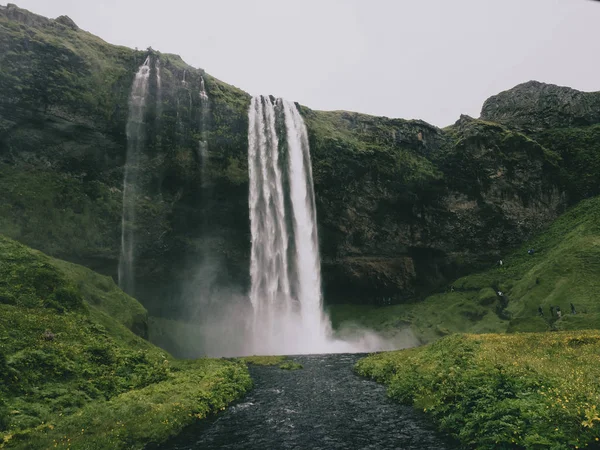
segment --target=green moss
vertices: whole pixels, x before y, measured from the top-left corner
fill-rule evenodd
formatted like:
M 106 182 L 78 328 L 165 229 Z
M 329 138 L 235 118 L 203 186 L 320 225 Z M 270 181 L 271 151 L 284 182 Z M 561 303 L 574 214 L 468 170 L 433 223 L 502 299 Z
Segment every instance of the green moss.
M 388 395 L 394 399 L 420 409 L 432 417 L 441 429 L 468 447 L 484 449 L 511 448 L 520 449 L 543 448 L 583 448 L 588 445 L 595 445 L 600 436 L 600 389 L 596 381 L 600 373 L 597 354 L 600 349 L 600 335 L 596 330 L 586 332 L 528 333 L 509 335 L 453 335 L 427 346 L 409 350 L 373 355 L 359 361 L 355 369 L 361 375 L 370 377 L 389 386 Z
M 287 370 L 291 371 L 298 370 L 303 368 L 303 365 L 299 363 L 293 361 L 289 361 L 279 365 L 279 368 L 283 370 Z
M 561 167 L 561 179 L 563 188 L 569 193 L 572 201 L 577 201 L 581 199 L 599 194 L 597 175 L 600 171 L 600 124 L 586 127 L 556 128 L 537 133 L 536 139 L 545 146 L 553 150 L 561 156 L 563 163 Z
M 113 257 L 120 234 L 118 225 L 121 212 L 122 193 L 112 190 L 100 182 L 85 183 L 80 179 L 64 173 L 58 173 L 53 171 L 29 170 L 0 163 L 0 189 L 3 193 L 0 199 L 0 232 L 41 250 L 59 257 L 67 255 L 73 259 L 91 254 L 99 259 Z
M 364 177 L 367 173 L 377 178 L 388 179 L 392 177 L 395 183 L 416 187 L 424 183 L 433 183 L 443 176 L 431 161 L 424 156 L 424 143 L 418 139 L 419 130 L 427 131 L 439 141 L 438 130 L 424 122 L 391 119 L 341 111 L 313 111 L 302 106 L 301 110 L 308 128 L 311 142 L 311 152 L 314 162 L 313 172 L 316 185 L 349 181 L 357 182 L 356 177 Z
M 165 352 L 132 333 L 127 327 L 139 332 L 146 324 L 146 311 L 139 303 L 119 290 L 110 279 L 96 274 L 85 268 L 51 258 L 0 235 L 0 345 L 0 441 L 4 441 L 4 448 L 49 448 L 55 445 L 73 448 L 140 448 L 150 442 L 161 442 L 195 420 L 219 410 L 250 387 L 251 382 L 245 366 L 239 363 L 206 359 L 186 362 L 175 361 Z
M 285 362 L 289 358 L 286 356 L 248 356 L 239 359 L 247 364 L 250 364 L 264 366 L 274 366 L 279 365 Z
M 49 447 L 81 449 L 118 449 L 141 448 L 148 443 L 160 443 L 180 432 L 185 427 L 221 410 L 251 387 L 251 380 L 244 366 L 232 362 L 212 360 L 199 360 L 171 365 L 168 381 L 155 383 L 142 389 L 131 390 L 107 401 L 92 403 L 84 406 L 75 413 L 62 420 L 54 418 L 33 430 L 11 434 L 5 448 L 42 448 Z

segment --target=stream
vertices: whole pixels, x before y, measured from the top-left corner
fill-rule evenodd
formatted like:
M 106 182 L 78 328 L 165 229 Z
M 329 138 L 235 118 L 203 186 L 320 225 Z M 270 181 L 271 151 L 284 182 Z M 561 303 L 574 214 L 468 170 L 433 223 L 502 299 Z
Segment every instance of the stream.
M 159 448 L 163 450 L 206 449 L 356 449 L 449 449 L 453 447 L 437 434 L 425 416 L 411 408 L 397 404 L 386 397 L 386 387 L 358 376 L 352 370 L 355 363 L 364 355 L 346 354 L 294 356 L 293 360 L 302 364 L 305 368 L 294 371 L 285 371 L 278 367 L 250 366 L 251 375 L 254 381 L 254 389 L 240 401 L 215 418 L 199 422 Z

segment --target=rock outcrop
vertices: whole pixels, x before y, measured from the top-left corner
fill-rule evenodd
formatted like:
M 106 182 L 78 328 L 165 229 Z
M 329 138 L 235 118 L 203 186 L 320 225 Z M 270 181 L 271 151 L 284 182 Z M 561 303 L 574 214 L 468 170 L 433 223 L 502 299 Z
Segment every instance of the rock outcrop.
M 570 88 L 543 83 L 536 81 L 529 81 L 490 98 L 484 103 L 481 114 L 482 119 L 510 125 L 526 131 L 533 132 L 554 128 L 594 125 L 600 122 L 600 92 L 583 92 Z

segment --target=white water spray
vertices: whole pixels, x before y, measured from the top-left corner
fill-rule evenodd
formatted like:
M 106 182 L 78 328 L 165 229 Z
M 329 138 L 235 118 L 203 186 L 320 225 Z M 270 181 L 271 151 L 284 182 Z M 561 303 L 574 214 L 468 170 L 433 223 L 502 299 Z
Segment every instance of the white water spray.
M 137 186 L 138 173 L 145 141 L 145 128 L 144 117 L 148 91 L 150 71 L 150 56 L 145 61 L 136 74 L 129 99 L 129 113 L 126 131 L 127 137 L 127 154 L 124 172 L 123 203 L 121 247 L 121 252 L 118 271 L 119 286 L 128 293 L 133 295 L 135 274 L 134 270 L 135 254 L 135 236 L 134 229 L 136 196 L 138 195 Z

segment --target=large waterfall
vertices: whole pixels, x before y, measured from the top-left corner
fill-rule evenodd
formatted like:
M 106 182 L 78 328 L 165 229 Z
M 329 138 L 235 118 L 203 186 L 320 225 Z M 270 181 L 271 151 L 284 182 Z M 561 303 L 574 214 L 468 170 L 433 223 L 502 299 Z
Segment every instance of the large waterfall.
M 134 270 L 135 252 L 135 235 L 134 231 L 135 215 L 135 208 L 137 192 L 138 173 L 145 142 L 145 127 L 144 118 L 146 107 L 150 73 L 150 57 L 148 57 L 136 73 L 129 100 L 129 113 L 126 131 L 127 137 L 127 157 L 124 172 L 123 201 L 121 251 L 118 272 L 119 287 L 129 294 L 134 294 L 134 287 L 135 274 Z
M 396 339 L 388 339 L 371 332 L 356 328 L 339 331 L 337 338 L 333 336 L 329 319 L 324 312 L 321 291 L 321 273 L 315 199 L 309 143 L 306 126 L 295 104 L 279 99 L 273 101 L 270 97 L 260 96 L 252 98 L 249 113 L 248 153 L 249 175 L 249 201 L 252 242 L 250 271 L 251 281 L 250 297 L 254 312 L 251 343 L 249 353 L 260 354 L 280 354 L 361 352 L 396 348 L 404 344 Z M 397 337 L 404 341 L 405 337 Z
M 252 240 L 250 273 L 251 277 L 251 288 L 250 297 L 254 309 L 253 350 L 259 353 L 305 353 L 322 351 L 328 337 L 328 324 L 322 312 L 320 269 L 316 215 L 309 146 L 305 125 L 294 104 L 280 99 L 273 103 L 270 98 L 261 96 L 252 99 L 249 114 L 249 160 L 250 192 L 249 197 Z M 278 130 L 285 136 L 285 140 L 278 137 Z

